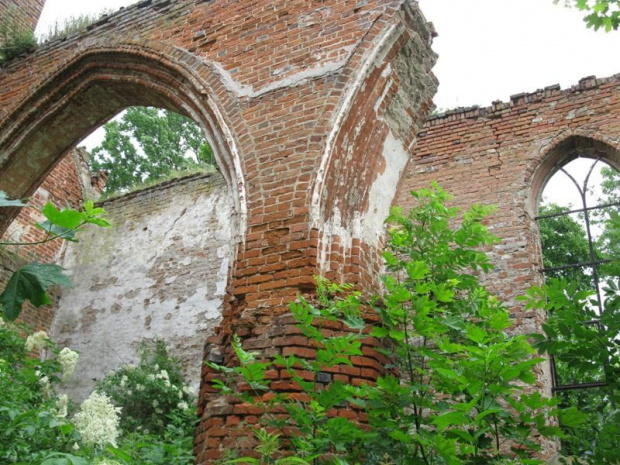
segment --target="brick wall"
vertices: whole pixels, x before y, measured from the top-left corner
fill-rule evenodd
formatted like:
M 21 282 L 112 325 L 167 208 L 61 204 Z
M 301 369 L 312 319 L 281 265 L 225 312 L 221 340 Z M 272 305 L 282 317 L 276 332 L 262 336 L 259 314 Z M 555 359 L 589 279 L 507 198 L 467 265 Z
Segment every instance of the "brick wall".
M 1 241 L 35 243 L 45 238 L 45 233 L 34 225 L 46 219 L 39 211 L 48 201 L 60 209 L 67 207 L 79 209 L 85 199 L 95 199 L 100 196 L 103 185 L 97 184 L 99 177 L 91 177 L 88 162 L 89 154 L 83 149 L 75 149 L 65 155 L 27 202 L 31 207 L 22 208 L 2 237 Z M 64 241 L 56 240 L 41 244 L 26 246 L 7 246 L 3 251 L 0 284 L 3 288 L 11 273 L 23 264 L 34 260 L 45 263 L 57 263 L 66 244 Z M 29 325 L 32 329 L 49 331 L 54 314 L 52 306 L 44 306 L 38 309 L 27 305 L 19 320 Z
M 544 184 L 556 169 L 555 164 L 569 161 L 576 156 L 601 157 L 616 167 L 620 167 L 620 74 L 606 79 L 584 78 L 577 85 L 564 90 L 554 85 L 535 92 L 516 95 L 508 102 L 495 102 L 492 107 L 460 109 L 431 118 L 419 134 L 416 148 L 407 169 L 396 201 L 398 205 L 411 206 L 413 201 L 409 191 L 425 187 L 435 180 L 445 189 L 455 195 L 454 204 L 465 209 L 475 203 L 497 205 L 497 210 L 488 221 L 489 229 L 502 240 L 489 251 L 495 267 L 484 279 L 485 284 L 507 302 L 514 320 L 515 330 L 528 333 L 539 331 L 545 315 L 524 308 L 516 299 L 531 286 L 542 283 L 540 241 L 535 217 Z M 550 393 L 551 383 L 548 365 L 544 365 L 537 370 L 538 385 L 543 392 Z M 547 450 L 554 450 L 554 444 L 547 444 Z
M 541 263 L 538 233 L 534 219 L 544 184 L 555 170 L 554 165 L 580 155 L 603 158 L 613 165 L 620 166 L 620 74 L 609 78 L 597 79 L 593 77 L 584 78 L 577 85 L 564 90 L 554 85 L 535 92 L 514 95 L 509 102 L 497 102 L 491 107 L 461 109 L 431 118 L 419 134 L 418 141 L 395 203 L 406 206 L 411 204 L 410 190 L 428 186 L 435 179 L 447 190 L 456 196 L 455 204 L 464 207 L 477 203 L 497 205 L 498 209 L 488 222 L 491 229 L 503 242 L 492 249 L 496 269 L 488 279 L 490 286 L 516 309 L 520 307 L 514 298 L 522 294 L 528 286 L 541 282 Z M 515 310 L 518 323 L 528 325 L 528 319 L 535 317 Z
M 181 112 L 201 124 L 209 137 L 231 197 L 231 222 L 237 244 L 231 262 L 220 328 L 207 347 L 206 356 L 216 350 L 224 354 L 225 363 L 235 363 L 228 343 L 233 332 L 242 336 L 246 345 L 270 354 L 283 352 L 275 330 L 288 330 L 288 304 L 300 291 L 312 299 L 315 273 L 376 287 L 383 222 L 425 111 L 429 109 L 437 85 L 430 71 L 436 57 L 430 48 L 433 33 L 413 0 L 290 0 L 266 0 L 243 2 L 232 0 L 146 0 L 104 18 L 85 30 L 38 48 L 34 53 L 5 65 L 0 71 L 0 188 L 17 197 L 32 193 L 60 156 L 95 127 L 128 105 L 151 105 Z M 218 458 L 226 446 L 217 443 L 218 422 L 226 422 L 229 413 L 212 409 L 220 400 L 209 390 L 210 373 L 205 369 L 200 405 L 202 421 L 195 443 L 199 464 Z M 351 382 L 375 376 L 360 370 L 351 375 Z M 250 439 L 248 431 L 241 428 L 229 437 Z M 369 344 L 367 352 L 378 366 L 380 357 Z M 4 211 L 0 222 L 7 225 L 12 215 Z M 235 411 L 242 420 L 250 413 Z
M 543 315 L 523 310 L 514 299 L 530 285 L 540 282 L 540 252 L 534 216 L 540 191 L 556 162 L 578 154 L 599 155 L 619 166 L 619 76 L 606 79 L 587 78 L 567 91 L 554 86 L 484 108 L 461 109 L 433 118 L 422 128 L 437 83 L 430 71 L 437 57 L 430 49 L 433 33 L 412 0 L 310 1 L 159 0 L 139 2 L 63 40 L 55 41 L 0 69 L 0 188 L 17 197 L 33 193 L 62 154 L 93 128 L 127 105 L 152 105 L 178 111 L 200 122 L 213 145 L 228 193 L 232 249 L 220 325 L 207 341 L 204 357 L 223 355 L 224 363 L 235 363 L 229 344 L 232 333 L 240 335 L 245 347 L 269 355 L 288 352 L 311 353 L 302 338 L 295 337 L 287 305 L 299 292 L 313 299 L 313 274 L 357 282 L 367 289 L 377 289 L 384 219 L 390 204 L 410 205 L 408 192 L 437 180 L 456 196 L 455 203 L 464 207 L 476 201 L 499 206 L 489 225 L 504 242 L 490 250 L 497 268 L 485 279 L 511 305 L 516 326 L 525 332 L 537 329 Z M 256 412 L 247 406 L 216 397 L 209 383 L 214 374 L 204 367 L 199 405 L 202 418 L 196 437 L 197 463 L 211 463 L 230 447 L 240 447 L 242 454 L 253 447 L 252 435 L 238 424 L 257 422 Z M 370 339 L 364 348 L 365 357 L 345 375 L 351 384 L 373 379 L 382 369 L 382 360 Z M 75 324 L 91 325 L 93 312 L 74 311 Z M 164 283 L 182 270 L 161 268 Z M 195 283 L 178 293 L 192 296 L 201 284 Z M 549 389 L 548 377 L 540 372 L 540 389 Z M 93 286 L 108 291 L 117 285 L 112 281 Z M 5 212 L 0 220 L 6 226 L 13 217 Z M 147 325 L 143 312 L 136 324 Z
M 34 31 L 37 24 L 46 0 L 0 0 L 0 21 L 8 20 L 16 23 L 17 28 Z M 2 40 L 0 37 L 0 44 Z

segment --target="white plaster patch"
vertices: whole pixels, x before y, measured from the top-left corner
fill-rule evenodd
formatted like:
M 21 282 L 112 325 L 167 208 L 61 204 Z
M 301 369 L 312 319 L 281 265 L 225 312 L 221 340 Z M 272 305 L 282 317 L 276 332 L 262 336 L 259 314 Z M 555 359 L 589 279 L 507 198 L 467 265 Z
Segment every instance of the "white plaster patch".
M 368 205 L 368 209 L 362 213 L 356 211 L 353 218 L 348 224 L 343 224 L 341 213 L 337 207 L 333 208 L 334 215 L 324 224 L 323 243 L 319 255 L 319 269 L 327 269 L 327 257 L 334 237 L 338 237 L 346 258 L 352 246 L 353 239 L 358 238 L 363 242 L 373 247 L 377 247 L 385 231 L 385 220 L 389 214 L 389 210 L 395 197 L 398 184 L 409 157 L 409 153 L 404 146 L 402 142 L 389 132 L 384 142 L 382 153 L 385 163 L 385 170 L 376 179 L 370 188 Z
M 198 384 L 204 341 L 220 320 L 231 258 L 236 244 L 236 237 L 230 220 L 233 200 L 228 193 L 224 180 L 218 175 L 167 188 L 165 192 L 144 193 L 128 199 L 119 199 L 104 205 L 115 227 L 109 229 L 91 228 L 82 235 L 79 243 L 71 245 L 62 264 L 71 273 L 74 286 L 63 291 L 52 329 L 52 337 L 62 345 L 79 350 L 81 355 L 73 380 L 65 386 L 66 392 L 79 399 L 88 395 L 94 386 L 93 379 L 101 379 L 105 373 L 123 363 L 136 362 L 138 342 L 143 338 L 162 337 L 182 360 L 191 384 Z
M 319 264 L 319 269 L 325 270 L 327 265 L 327 255 L 331 247 L 333 237 L 339 237 L 339 243 L 343 248 L 345 256 L 351 250 L 353 238 L 359 238 L 362 230 L 362 219 L 360 214 L 356 211 L 352 221 L 348 225 L 344 225 L 339 208 L 334 206 L 333 210 L 334 214 L 324 225 L 323 236 L 323 243 L 320 251 L 318 260 Z
M 342 69 L 349 59 L 348 55 L 342 59 L 324 62 L 319 63 L 317 66 L 304 68 L 293 74 L 288 75 L 267 85 L 255 90 L 253 86 L 241 84 L 220 64 L 216 62 L 211 62 L 220 75 L 225 88 L 239 98 L 247 97 L 250 98 L 256 98 L 273 91 L 285 88 L 290 88 L 302 85 L 310 79 L 327 75 L 332 74 Z M 278 74 L 284 74 L 286 70 L 276 70 Z
M 402 173 L 409 158 L 409 154 L 401 141 L 395 138 L 391 131 L 390 131 L 385 139 L 382 154 L 386 164 L 386 167 L 383 173 L 377 177 L 371 188 L 369 195 L 369 205 L 368 209 L 364 214 L 363 220 L 362 239 L 367 244 L 376 246 L 383 235 L 385 227 L 385 220 L 389 214 L 389 211 L 395 196 L 397 187 Z

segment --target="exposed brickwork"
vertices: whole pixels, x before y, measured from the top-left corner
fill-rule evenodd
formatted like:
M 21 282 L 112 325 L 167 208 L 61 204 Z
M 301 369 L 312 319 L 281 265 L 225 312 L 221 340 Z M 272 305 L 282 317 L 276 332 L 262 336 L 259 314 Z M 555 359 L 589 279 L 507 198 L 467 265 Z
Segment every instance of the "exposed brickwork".
M 3 20 L 10 18 L 14 21 L 16 21 L 19 27 L 28 30 L 34 31 L 37 24 L 46 0 L 0 0 L 0 19 Z
M 411 0 L 289 0 L 234 1 L 230 0 L 146 0 L 99 21 L 85 32 L 45 45 L 27 57 L 7 64 L 0 72 L 0 188 L 17 197 L 32 193 L 63 151 L 72 146 L 96 126 L 128 105 L 152 105 L 178 111 L 198 121 L 209 135 L 232 200 L 231 222 L 238 244 L 231 256 L 230 274 L 221 328 L 206 351 L 224 351 L 226 364 L 234 360 L 227 342 L 234 331 L 242 336 L 247 347 L 258 347 L 267 355 L 282 351 L 281 338 L 293 330 L 287 318 L 288 304 L 300 291 L 312 298 L 315 273 L 350 279 L 365 285 L 375 284 L 383 220 L 408 156 L 409 147 L 437 85 L 429 71 L 436 58 L 430 47 L 432 32 Z M 205 381 L 200 404 L 203 416 L 196 442 L 199 463 L 206 463 L 220 456 L 224 447 L 217 440 L 233 406 L 216 413 L 217 399 L 212 396 Z M 370 344 L 368 360 L 360 360 L 360 371 L 350 375 L 353 383 L 374 376 L 365 366 L 380 364 Z M 249 444 L 247 429 L 228 428 L 228 434 Z M 256 415 L 235 405 L 235 416 L 248 421 Z M 0 218 L 8 224 L 9 213 Z
M 407 206 L 411 204 L 410 190 L 426 187 L 435 179 L 456 197 L 455 202 L 463 208 L 474 203 L 493 204 L 499 206 L 489 223 L 491 230 L 503 240 L 492 252 L 496 268 L 489 278 L 489 285 L 517 309 L 515 297 L 523 294 L 528 286 L 541 282 L 540 268 L 541 264 L 537 227 L 534 221 L 542 188 L 554 170 L 555 163 L 569 160 L 576 155 L 601 156 L 617 167 L 620 161 L 620 74 L 606 79 L 585 78 L 577 85 L 564 91 L 555 85 L 533 93 L 516 95 L 507 103 L 498 102 L 491 107 L 463 109 L 433 118 L 423 128 L 397 198 L 396 204 Z M 536 316 L 516 311 L 517 324 L 525 324 Z
M 98 184 L 100 177 L 91 175 L 88 165 L 88 153 L 82 149 L 75 149 L 66 154 L 33 195 L 28 199 L 28 203 L 31 207 L 22 208 L 13 222 L 3 235 L 1 240 L 11 242 L 35 243 L 45 238 L 45 233 L 40 229 L 36 228 L 34 224 L 46 220 L 39 211 L 48 201 L 59 208 L 70 207 L 78 210 L 85 199 L 93 199 L 99 197 L 104 186 Z M 15 271 L 19 266 L 29 261 L 34 260 L 45 263 L 51 263 L 58 262 L 61 253 L 65 245 L 63 241 L 58 240 L 45 243 L 26 246 L 7 246 L 3 263 L 4 272 L 0 278 L 0 282 L 3 288 L 7 280 L 10 272 Z M 20 317 L 20 321 L 26 323 L 34 330 L 42 330 L 49 331 L 54 314 L 52 306 L 45 306 L 37 309 L 28 305 Z
M 436 58 L 430 49 L 433 33 L 413 2 L 407 0 L 321 1 L 146 0 L 98 22 L 87 31 L 50 44 L 0 70 L 0 188 L 17 197 L 33 193 L 63 153 L 96 126 L 127 105 L 153 105 L 182 112 L 202 124 L 212 143 L 231 198 L 231 229 L 237 245 L 232 248 L 220 329 L 207 340 L 204 355 L 234 363 L 229 337 L 236 332 L 247 347 L 269 356 L 280 353 L 311 357 L 313 348 L 293 327 L 287 305 L 299 292 L 312 299 L 315 274 L 356 282 L 365 289 L 377 290 L 384 219 L 390 204 L 411 205 L 408 192 L 438 180 L 464 208 L 475 202 L 496 204 L 499 208 L 488 224 L 503 242 L 490 251 L 497 267 L 487 279 L 489 286 L 511 304 L 516 326 L 520 331 L 535 331 L 543 320 L 540 314 L 523 310 L 514 299 L 541 279 L 539 240 L 534 218 L 540 191 L 556 163 L 576 154 L 600 155 L 620 167 L 620 76 L 604 79 L 586 78 L 575 87 L 563 91 L 554 86 L 485 108 L 462 109 L 435 117 L 422 127 L 437 84 L 430 71 Z M 247 452 L 253 445 L 252 436 L 241 425 L 259 422 L 260 410 L 216 396 L 208 383 L 215 374 L 204 367 L 199 407 L 202 418 L 195 441 L 198 463 L 211 463 L 232 446 Z M 333 375 L 354 384 L 374 379 L 385 364 L 370 338 L 355 365 Z M 273 373 L 282 391 L 296 390 L 283 372 Z M 548 376 L 540 372 L 540 389 L 549 390 Z M 339 412 L 363 421 L 356 410 Z M 6 213 L 0 219 L 6 227 L 12 216 Z M 42 256 L 55 257 L 53 251 L 41 250 Z
M 485 277 L 485 284 L 510 305 L 516 330 L 529 333 L 539 331 L 545 315 L 524 308 L 516 299 L 531 286 L 542 283 L 540 241 L 535 217 L 544 184 L 555 170 L 554 164 L 567 162 L 577 155 L 603 158 L 616 167 L 620 167 L 620 74 L 606 79 L 585 78 L 572 88 L 564 90 L 555 85 L 533 93 L 514 95 L 509 103 L 498 102 L 488 108 L 462 109 L 432 118 L 419 134 L 418 142 L 404 178 L 396 203 L 405 206 L 412 205 L 411 190 L 427 187 L 436 179 L 443 188 L 455 195 L 454 204 L 466 209 L 474 203 L 498 205 L 498 209 L 489 220 L 489 227 L 502 241 L 490 250 L 495 269 Z M 544 365 L 538 369 L 538 386 L 543 392 L 550 393 L 551 382 L 548 366 Z M 546 451 L 553 451 L 556 444 L 546 444 Z

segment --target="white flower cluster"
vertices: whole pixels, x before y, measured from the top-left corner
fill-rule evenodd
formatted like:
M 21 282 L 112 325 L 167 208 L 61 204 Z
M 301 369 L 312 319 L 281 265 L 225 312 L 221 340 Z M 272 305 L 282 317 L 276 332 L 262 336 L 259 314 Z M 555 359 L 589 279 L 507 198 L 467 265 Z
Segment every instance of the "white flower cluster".
M 45 397 L 51 397 L 52 391 L 52 387 L 48 376 L 44 375 L 39 371 L 37 370 L 35 373 L 39 378 L 38 382 L 41 387 L 43 393 Z
M 68 402 L 68 396 L 65 394 L 59 396 L 56 402 L 57 416 L 61 418 L 66 418 L 67 414 Z
M 183 392 L 188 396 L 193 397 L 195 394 L 194 389 L 189 385 L 184 385 L 183 388 Z
M 170 387 L 171 384 L 169 380 L 169 376 L 167 372 L 167 371 L 162 369 L 155 377 L 157 379 L 163 380 L 166 387 Z
M 69 379 L 73 374 L 79 357 L 78 353 L 68 348 L 63 348 L 58 355 L 57 358 L 62 367 L 63 374 L 62 378 L 64 382 Z
M 117 446 L 116 441 L 119 435 L 119 414 L 121 409 L 114 406 L 107 396 L 100 394 L 95 391 L 82 403 L 81 410 L 74 416 L 73 421 L 77 430 L 81 435 L 83 444 L 101 447 L 108 445 Z
M 33 351 L 31 350 L 42 348 L 46 346 L 48 337 L 47 333 L 44 331 L 38 331 L 31 335 L 26 339 L 25 347 L 28 352 Z

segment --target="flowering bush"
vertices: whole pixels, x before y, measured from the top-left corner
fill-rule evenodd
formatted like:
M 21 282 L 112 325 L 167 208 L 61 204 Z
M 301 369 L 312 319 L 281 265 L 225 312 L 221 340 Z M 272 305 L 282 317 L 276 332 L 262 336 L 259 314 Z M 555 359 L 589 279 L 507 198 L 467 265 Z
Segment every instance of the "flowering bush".
M 0 317 L 0 398 L 0 463 L 29 462 L 36 462 L 51 451 L 68 450 L 78 438 L 78 434 L 66 419 L 67 401 L 66 397 L 57 397 L 54 388 L 63 375 L 63 367 L 57 358 L 51 357 L 44 361 L 28 356 L 33 349 L 45 348 L 49 354 L 57 357 L 60 352 L 43 331 L 26 336 L 29 330 L 24 326 L 4 322 Z
M 68 348 L 63 348 L 58 354 L 57 359 L 62 367 L 62 377 L 63 381 L 68 380 L 73 374 L 79 357 L 78 353 Z
M 77 430 L 80 434 L 83 443 L 87 445 L 102 448 L 108 445 L 117 446 L 117 439 L 119 435 L 119 413 L 121 409 L 113 405 L 108 397 L 95 391 L 82 403 L 81 410 L 73 417 L 73 422 Z
M 155 344 L 154 350 L 145 347 L 140 366 L 125 366 L 106 377 L 106 385 L 121 401 L 115 406 L 110 396 L 95 391 L 83 403 L 78 413 L 72 418 L 68 417 L 69 398 L 56 392 L 56 384 L 71 377 L 79 354 L 67 348 L 59 350 L 44 332 L 29 334 L 27 327 L 5 322 L 0 315 L 0 464 L 25 463 L 48 465 L 185 465 L 193 463 L 192 447 L 196 419 L 191 390 L 182 382 L 178 361 L 168 356 L 164 343 Z M 121 406 L 130 404 L 137 408 L 131 389 L 138 395 L 144 392 L 149 396 L 149 408 L 162 418 L 163 427 L 155 422 L 155 429 L 148 432 L 138 417 L 124 416 L 127 424 L 136 425 L 133 432 L 120 430 Z M 34 349 L 44 349 L 49 358 L 42 361 L 31 356 Z M 145 389 L 137 390 L 135 380 L 141 382 Z M 128 395 L 129 403 L 124 399 L 123 390 Z
M 166 345 L 162 340 L 156 340 L 150 343 L 143 342 L 139 348 L 140 360 L 138 365 L 124 365 L 107 375 L 98 385 L 98 390 L 110 397 L 114 404 L 122 409 L 121 428 L 126 431 L 140 431 L 146 433 L 162 434 L 170 422 L 169 418 L 171 414 L 185 416 L 184 412 L 195 402 L 192 389 L 184 383 L 180 362 L 176 358 L 169 355 Z

